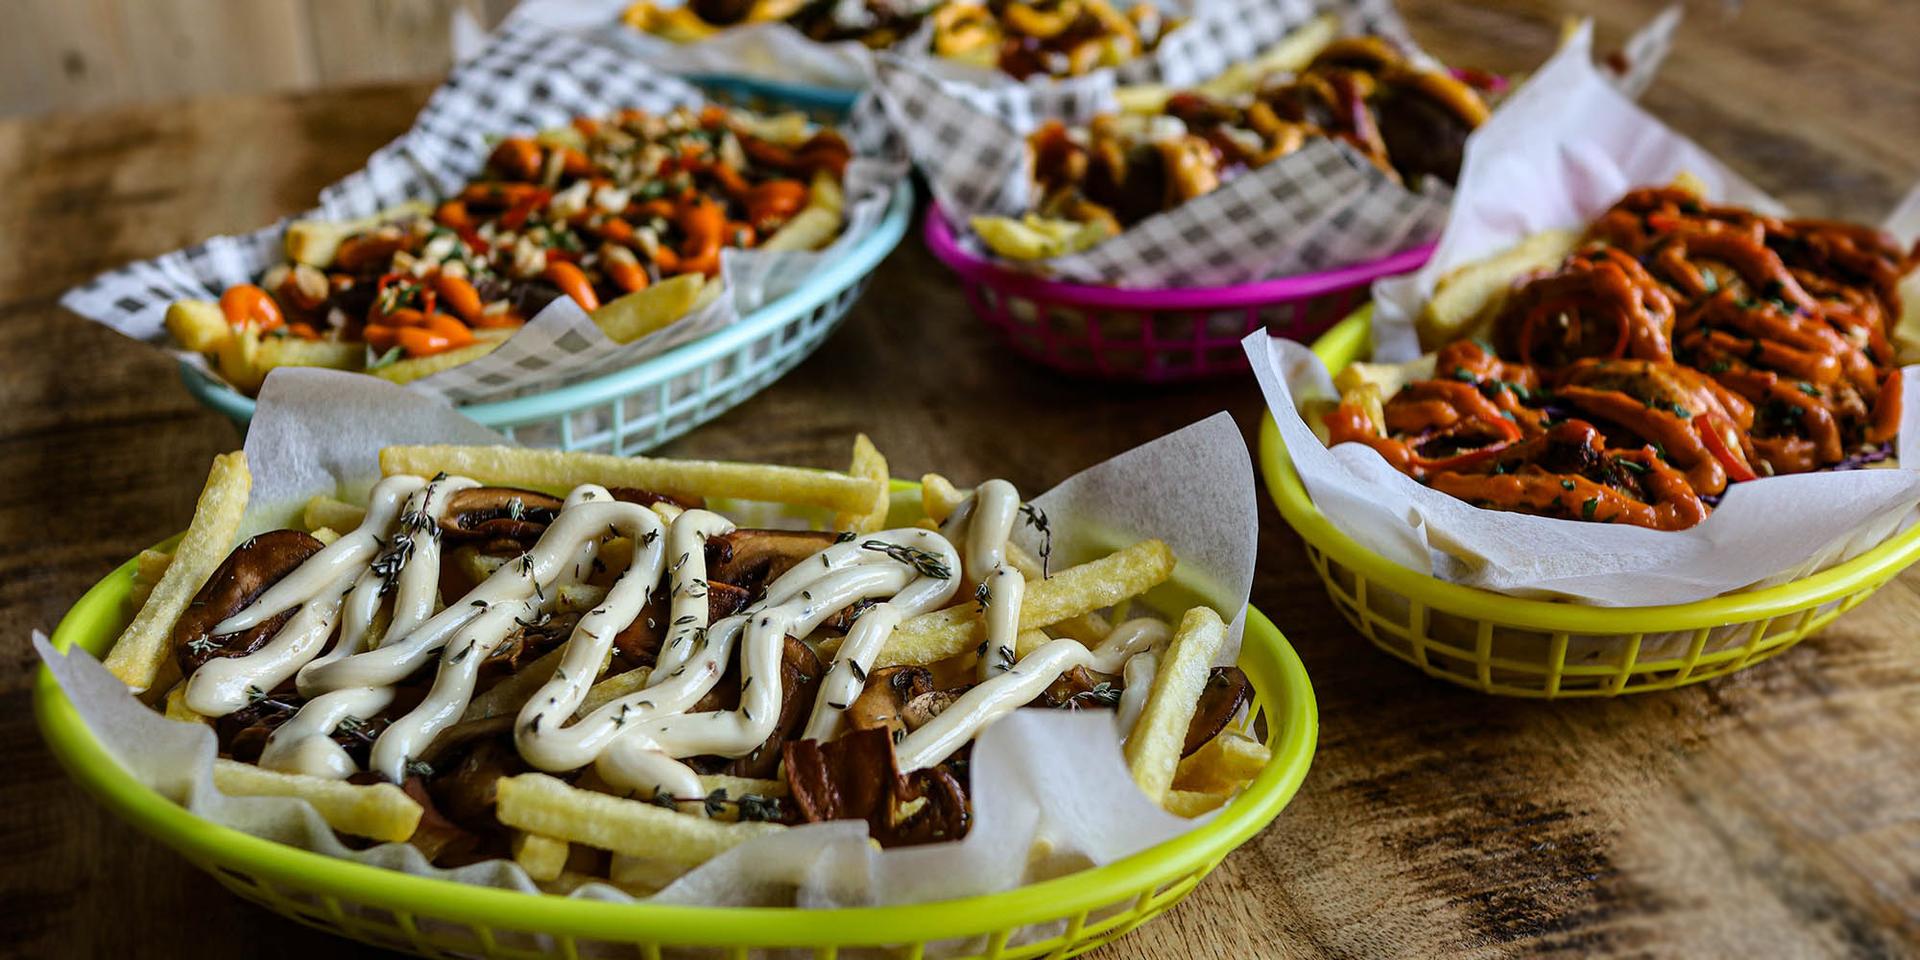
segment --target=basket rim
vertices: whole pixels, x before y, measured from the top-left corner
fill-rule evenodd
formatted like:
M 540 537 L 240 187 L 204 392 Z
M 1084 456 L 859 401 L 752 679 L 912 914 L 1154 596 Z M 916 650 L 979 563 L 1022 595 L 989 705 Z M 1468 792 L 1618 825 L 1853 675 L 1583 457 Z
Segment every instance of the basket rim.
M 1377 279 L 1416 270 L 1430 258 L 1436 245 L 1424 244 L 1356 265 L 1241 284 L 1199 287 L 1135 289 L 1051 280 L 1011 269 L 970 252 L 959 243 L 958 236 L 937 199 L 929 202 L 922 230 L 923 240 L 935 257 L 967 281 L 993 287 L 1011 296 L 1065 305 L 1143 311 L 1229 309 L 1314 298 L 1330 292 L 1368 284 Z
M 919 904 L 825 909 L 624 904 L 468 885 L 365 865 L 276 843 L 201 819 L 135 779 L 88 728 L 43 663 L 35 674 L 34 712 L 44 740 L 69 775 L 118 817 L 178 851 L 200 868 L 243 863 L 249 876 L 377 907 L 468 924 L 563 936 L 631 942 L 637 936 L 692 946 L 780 946 L 881 945 L 980 936 L 1093 911 L 1208 868 L 1264 828 L 1294 796 L 1307 773 L 1318 741 L 1318 714 L 1313 688 L 1297 653 L 1271 620 L 1249 604 L 1241 661 L 1250 674 L 1268 680 L 1255 686 L 1272 723 L 1284 724 L 1272 760 L 1254 781 L 1211 820 L 1180 836 L 1102 866 L 1001 892 Z M 64 616 L 50 640 L 62 652 L 77 644 L 97 655 L 118 631 L 136 560 L 130 559 L 91 587 Z
M 1608 607 L 1517 597 L 1445 581 L 1411 570 L 1367 548 L 1338 528 L 1314 505 L 1285 448 L 1271 410 L 1264 410 L 1259 433 L 1259 465 L 1270 496 L 1286 521 L 1308 544 L 1364 577 L 1430 608 L 1509 626 L 1583 635 L 1653 633 L 1693 630 L 1777 617 L 1813 608 L 1879 583 L 1920 559 L 1920 524 L 1915 524 L 1860 555 L 1819 572 L 1770 587 L 1734 592 L 1689 603 L 1628 607 Z M 1370 304 L 1349 315 L 1311 346 L 1329 369 L 1359 358 L 1370 349 L 1372 308 Z
M 739 73 L 699 71 L 681 75 L 683 79 L 697 86 L 774 100 L 805 109 L 845 113 L 851 110 L 865 90 L 771 78 Z
M 873 231 L 794 290 L 748 313 L 730 326 L 626 367 L 580 382 L 517 398 L 455 406 L 466 416 L 486 426 L 509 426 L 562 415 L 613 400 L 649 385 L 677 377 L 712 362 L 830 301 L 871 273 L 903 239 L 912 216 L 915 193 L 910 179 L 903 178 L 895 187 L 885 215 Z M 189 391 L 203 404 L 243 424 L 251 421 L 257 403 L 183 357 L 179 362 L 180 377 Z

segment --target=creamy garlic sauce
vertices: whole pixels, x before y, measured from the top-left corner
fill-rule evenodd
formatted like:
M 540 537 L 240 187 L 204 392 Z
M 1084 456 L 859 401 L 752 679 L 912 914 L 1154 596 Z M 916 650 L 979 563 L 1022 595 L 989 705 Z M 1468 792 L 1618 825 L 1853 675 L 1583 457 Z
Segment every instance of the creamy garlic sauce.
M 900 622 L 951 605 L 963 582 L 978 586 L 984 633 L 978 684 L 896 746 L 903 772 L 941 763 L 996 719 L 1034 699 L 1063 672 L 1079 667 L 1127 676 L 1119 717 L 1123 737 L 1141 708 L 1169 629 L 1157 620 L 1129 620 L 1092 651 L 1075 640 L 1055 640 L 1017 659 L 1017 641 L 1026 580 L 1007 560 L 1008 541 L 1021 508 L 1018 491 L 1005 481 L 987 481 L 958 506 L 941 530 L 895 529 L 846 539 L 805 558 L 768 585 L 760 601 L 710 624 L 705 544 L 736 529 L 728 519 L 707 510 L 661 511 L 615 500 L 604 487 L 577 486 L 536 544 L 448 606 L 437 605 L 441 562 L 440 525 L 454 494 L 479 485 L 470 479 L 399 477 L 377 484 L 363 524 L 323 549 L 214 629 L 216 635 L 249 629 L 288 610 L 299 609 L 263 648 L 247 657 L 210 660 L 189 679 L 186 703 L 201 714 L 223 717 L 292 678 L 307 702 L 271 735 L 259 763 L 269 768 L 338 779 L 358 772 L 348 752 L 331 738 L 389 709 L 397 686 L 438 655 L 433 685 L 419 705 L 393 720 L 373 743 L 369 767 L 396 782 L 471 703 L 480 667 L 517 629 L 544 623 L 564 590 L 581 591 L 604 543 L 623 537 L 634 545 L 627 567 L 573 628 L 555 673 L 522 707 L 514 726 L 515 747 L 534 768 L 561 773 L 591 765 L 610 786 L 644 795 L 666 794 L 693 810 L 706 792 L 684 758 L 707 755 L 743 757 L 767 742 L 777 724 L 784 696 L 781 669 L 787 637 L 807 637 L 838 612 L 864 601 L 819 686 L 802 737 L 827 740 L 841 732 L 847 707 L 860 695 L 873 664 Z M 669 583 L 668 622 L 647 686 L 574 717 L 607 664 L 615 637 L 639 618 L 664 579 Z M 732 664 L 737 647 L 742 688 L 737 710 L 689 713 Z

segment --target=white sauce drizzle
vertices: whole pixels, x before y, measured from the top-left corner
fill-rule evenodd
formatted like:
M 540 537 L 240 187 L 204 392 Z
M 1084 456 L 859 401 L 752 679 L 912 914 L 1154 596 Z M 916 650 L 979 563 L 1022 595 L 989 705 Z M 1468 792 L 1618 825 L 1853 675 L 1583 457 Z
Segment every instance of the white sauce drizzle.
M 1007 561 L 1006 548 L 1022 502 L 1013 486 L 997 479 L 980 485 L 937 533 L 915 527 L 884 531 L 829 546 L 790 568 L 744 611 L 710 624 L 705 543 L 735 530 L 731 520 L 703 509 L 670 514 L 615 500 L 603 487 L 576 487 L 533 548 L 500 568 L 452 605 L 437 609 L 441 556 L 438 528 L 454 493 L 479 485 L 466 478 L 391 477 L 376 485 L 364 523 L 318 553 L 215 628 L 216 635 L 248 629 L 290 609 L 300 608 L 266 646 L 248 657 L 210 660 L 188 684 L 188 705 L 205 715 L 223 716 L 293 677 L 307 702 L 268 739 L 261 766 L 333 778 L 351 776 L 356 764 L 332 736 L 391 707 L 397 685 L 439 655 L 433 686 L 416 708 L 393 720 L 373 744 L 369 767 L 396 781 L 471 702 L 480 665 L 520 626 L 536 626 L 555 609 L 562 588 L 581 584 L 608 538 L 630 538 L 632 559 L 600 603 L 577 621 L 555 674 L 522 708 L 513 731 L 517 749 L 537 769 L 566 772 L 591 764 L 608 784 L 626 791 L 668 795 L 695 808 L 705 791 L 683 757 L 748 755 L 771 737 L 782 706 L 781 666 L 787 637 L 806 637 L 837 612 L 865 601 L 823 678 L 802 736 L 826 740 L 838 734 L 878 655 L 901 621 L 949 605 L 964 580 L 985 586 L 980 681 L 940 715 L 896 745 L 903 772 L 938 764 L 997 718 L 1033 699 L 1060 674 L 1079 666 L 1128 676 L 1120 712 L 1123 736 L 1143 701 L 1169 628 L 1155 620 L 1129 620 L 1092 651 L 1073 640 L 1056 640 L 1015 661 L 1025 580 Z M 647 685 L 575 720 L 619 633 L 641 616 L 664 575 L 671 583 L 668 626 Z M 724 675 L 737 647 L 740 653 L 741 701 L 736 710 L 687 713 Z M 390 624 L 375 638 L 379 612 L 391 594 Z M 382 541 L 398 515 L 400 529 Z

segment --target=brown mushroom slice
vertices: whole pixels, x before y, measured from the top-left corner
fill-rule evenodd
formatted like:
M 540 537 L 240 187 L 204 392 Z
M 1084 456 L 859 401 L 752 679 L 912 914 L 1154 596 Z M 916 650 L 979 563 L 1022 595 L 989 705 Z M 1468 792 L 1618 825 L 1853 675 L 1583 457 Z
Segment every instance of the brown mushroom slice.
M 958 687 L 941 690 L 936 690 L 916 696 L 909 701 L 902 710 L 901 715 L 906 727 L 911 733 L 930 722 L 957 701 L 971 687 Z
M 655 664 L 669 624 L 669 608 L 666 594 L 660 594 L 644 606 L 640 612 L 614 639 L 614 651 L 620 671 Z M 739 612 L 749 603 L 750 596 L 746 590 L 728 583 L 709 580 L 708 587 L 709 624 Z
M 607 489 L 615 500 L 651 507 L 657 504 L 667 504 L 686 509 L 700 509 L 705 507 L 705 499 L 699 496 L 685 497 L 638 488 L 626 487 L 612 487 Z
M 1234 666 L 1214 667 L 1203 689 L 1187 731 L 1182 756 L 1191 755 L 1215 737 L 1228 725 L 1250 698 L 1251 688 L 1249 680 L 1241 669 Z
M 907 727 L 905 712 L 908 704 L 921 696 L 934 692 L 932 674 L 926 668 L 914 665 L 902 665 L 876 669 L 868 675 L 861 693 L 846 707 L 845 718 L 853 730 L 884 729 L 896 740 Z
M 721 772 L 734 776 L 771 780 L 777 772 L 782 758 L 782 745 L 798 732 L 805 721 L 824 675 L 823 666 L 810 647 L 800 640 L 790 636 L 785 639 L 781 668 L 782 701 L 779 716 L 769 737 L 752 751 L 728 764 Z
M 478 487 L 457 491 L 449 497 L 446 512 L 438 523 L 442 533 L 450 540 L 463 542 L 471 540 L 494 541 L 503 539 L 529 545 L 540 537 L 563 507 L 563 500 L 539 492 L 505 487 Z
M 458 725 L 443 732 L 428 749 L 429 763 L 433 770 L 426 782 L 427 791 L 444 817 L 465 829 L 478 833 L 496 831 L 498 822 L 494 815 L 497 780 L 525 772 L 531 769 L 516 751 L 510 735 L 513 717 L 500 717 Z M 505 720 L 504 728 L 495 722 Z
M 251 537 L 235 548 L 209 578 L 176 623 L 173 634 L 174 650 L 185 677 L 210 659 L 245 656 L 264 646 L 298 609 L 289 610 L 240 633 L 214 637 L 210 631 L 222 621 L 243 610 L 268 589 L 318 552 L 324 545 L 308 533 L 295 530 L 277 530 Z
M 706 561 L 709 581 L 722 581 L 754 590 L 775 579 L 801 561 L 838 542 L 839 534 L 828 531 L 779 530 L 746 528 L 706 540 Z
M 964 791 L 952 773 L 937 767 L 904 776 L 899 772 L 890 736 L 881 728 L 854 731 L 830 742 L 804 740 L 785 743 L 783 753 L 790 790 L 789 803 L 801 823 L 834 820 L 865 820 L 871 836 L 886 847 L 952 840 L 964 836 L 970 824 L 970 811 Z M 910 816 L 896 819 L 901 808 L 924 798 L 926 802 Z

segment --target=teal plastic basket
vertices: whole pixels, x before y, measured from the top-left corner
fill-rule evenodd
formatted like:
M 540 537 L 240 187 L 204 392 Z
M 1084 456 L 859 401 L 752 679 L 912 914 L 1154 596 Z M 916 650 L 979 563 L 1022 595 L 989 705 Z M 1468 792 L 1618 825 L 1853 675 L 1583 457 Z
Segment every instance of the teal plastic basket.
M 914 205 L 913 186 L 904 180 L 896 189 L 884 218 L 875 230 L 799 288 L 750 313 L 729 327 L 619 371 L 525 397 L 460 406 L 462 413 L 522 444 L 625 455 L 654 448 L 720 415 L 778 379 L 825 341 L 861 294 L 872 272 L 905 235 Z M 245 427 L 254 413 L 255 402 L 193 364 L 183 361 L 179 367 L 187 389 L 204 404 Z
M 742 108 L 764 112 L 799 109 L 817 122 L 833 123 L 845 120 L 863 91 L 766 79 L 747 75 L 696 73 L 683 78 L 699 87 L 713 99 Z

